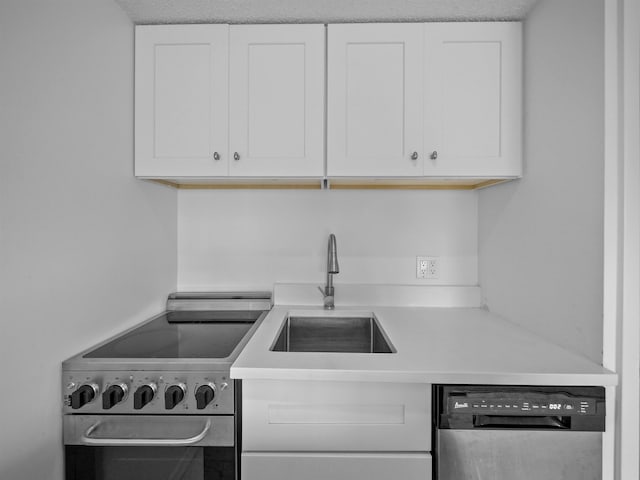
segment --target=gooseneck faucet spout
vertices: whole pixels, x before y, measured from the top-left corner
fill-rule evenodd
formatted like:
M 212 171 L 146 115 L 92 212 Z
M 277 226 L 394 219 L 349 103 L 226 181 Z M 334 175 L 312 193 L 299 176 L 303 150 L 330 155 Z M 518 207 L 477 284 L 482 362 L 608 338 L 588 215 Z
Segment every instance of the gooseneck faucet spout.
M 334 294 L 335 290 L 333 284 L 333 275 L 339 273 L 339 268 L 337 256 L 336 238 L 334 234 L 330 234 L 329 236 L 327 258 L 327 275 L 326 284 L 324 290 L 324 309 L 334 309 L 335 306 L 334 301 Z

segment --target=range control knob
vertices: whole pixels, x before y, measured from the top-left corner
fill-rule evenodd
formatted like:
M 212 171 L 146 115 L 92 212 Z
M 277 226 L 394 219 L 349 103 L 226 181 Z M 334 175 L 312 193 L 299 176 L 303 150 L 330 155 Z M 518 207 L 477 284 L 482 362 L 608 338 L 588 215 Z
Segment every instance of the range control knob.
M 184 399 L 186 392 L 186 387 L 181 383 L 179 384 L 175 384 L 168 387 L 165 392 L 165 407 L 168 411 L 172 409 L 177 405 Z
M 126 396 L 128 389 L 127 385 L 123 383 L 116 383 L 111 385 L 104 391 L 102 395 L 102 399 L 103 409 L 110 409 L 119 403 L 123 401 Z
M 93 383 L 89 384 L 83 384 L 76 390 L 71 394 L 71 409 L 78 409 L 91 402 L 95 399 L 98 393 L 98 386 Z
M 212 402 L 215 396 L 215 385 L 211 383 L 199 386 L 196 390 L 195 395 L 196 399 L 197 409 L 201 410 L 203 409 Z
M 157 391 L 157 387 L 154 383 L 150 383 L 142 386 L 137 389 L 134 393 L 134 409 L 139 410 L 141 409 L 153 400 Z

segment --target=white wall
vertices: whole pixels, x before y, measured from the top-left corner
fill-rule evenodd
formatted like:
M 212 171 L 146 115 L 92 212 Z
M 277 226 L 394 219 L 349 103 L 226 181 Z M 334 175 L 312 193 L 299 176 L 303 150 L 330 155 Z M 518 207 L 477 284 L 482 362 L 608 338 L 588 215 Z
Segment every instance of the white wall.
M 336 283 L 458 284 L 477 285 L 477 193 L 466 191 L 366 191 L 180 190 L 178 198 L 178 287 L 183 290 L 250 288 L 271 289 L 274 282 L 314 282 L 320 284 L 325 282 L 327 241 L 329 233 L 336 233 L 340 272 L 335 278 Z M 416 280 L 416 256 L 439 256 L 441 261 L 441 275 L 437 281 Z
M 73 354 L 162 309 L 166 294 L 176 287 L 176 191 L 133 179 L 133 25 L 112 0 L 1 0 L 0 9 L 0 367 L 3 389 L 0 399 L 0 478 L 8 480 L 62 479 L 62 461 L 60 363 Z
M 604 13 L 602 0 L 541 0 L 524 23 L 525 95 L 525 172 L 523 180 L 483 190 L 479 198 L 479 259 L 480 283 L 490 309 L 561 345 L 572 349 L 598 362 L 602 359 L 603 265 L 604 75 Z

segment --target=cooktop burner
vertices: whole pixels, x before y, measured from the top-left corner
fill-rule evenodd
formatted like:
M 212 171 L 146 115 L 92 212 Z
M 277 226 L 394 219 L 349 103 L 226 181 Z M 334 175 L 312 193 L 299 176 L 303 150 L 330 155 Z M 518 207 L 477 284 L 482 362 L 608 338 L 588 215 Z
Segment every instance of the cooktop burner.
M 85 358 L 227 358 L 263 312 L 260 311 L 178 311 L 167 312 L 159 317 L 100 347 L 85 354 Z

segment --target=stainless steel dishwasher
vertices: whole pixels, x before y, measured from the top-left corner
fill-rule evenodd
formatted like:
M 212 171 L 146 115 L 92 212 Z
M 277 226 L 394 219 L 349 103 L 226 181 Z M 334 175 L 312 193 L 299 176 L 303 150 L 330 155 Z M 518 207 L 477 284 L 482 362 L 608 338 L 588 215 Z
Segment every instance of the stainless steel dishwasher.
M 604 387 L 577 387 L 466 385 L 436 385 L 434 389 L 434 480 L 602 480 L 602 435 L 605 423 Z

